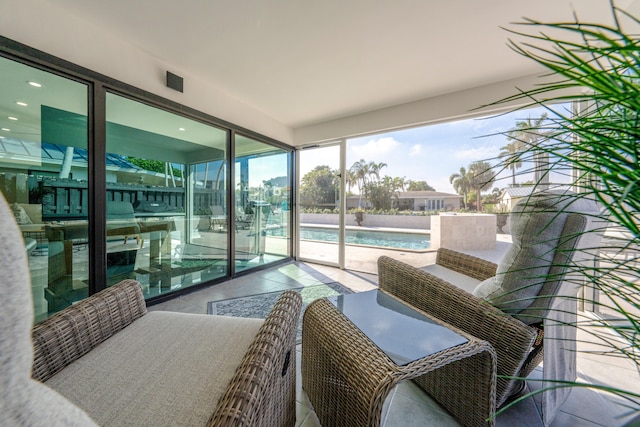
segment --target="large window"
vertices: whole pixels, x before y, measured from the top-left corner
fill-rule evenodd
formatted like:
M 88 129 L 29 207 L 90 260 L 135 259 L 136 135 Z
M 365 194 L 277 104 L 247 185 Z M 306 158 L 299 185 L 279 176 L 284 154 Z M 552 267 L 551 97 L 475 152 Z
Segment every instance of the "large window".
M 4 58 L 0 58 L 0 180 L 0 190 L 13 210 L 22 233 L 29 263 L 35 315 L 37 321 L 87 296 L 89 292 L 88 243 L 88 194 L 89 182 L 87 156 L 87 85 Z
M 544 127 L 548 111 L 543 108 L 532 108 L 494 116 L 460 120 L 348 139 L 346 149 L 347 186 L 345 223 L 347 227 L 363 237 L 345 245 L 345 268 L 373 273 L 377 272 L 377 257 L 387 255 L 417 266 L 424 265 L 425 254 L 434 251 L 431 218 L 443 214 L 496 214 L 504 217 L 518 199 L 544 187 L 567 189 L 570 180 L 566 173 L 555 165 L 556 160 L 537 156 L 535 160 L 519 158 L 523 145 L 521 141 L 545 138 L 544 131 L 526 132 L 537 124 Z M 476 230 L 476 234 L 470 232 L 460 238 L 465 241 L 453 249 L 472 250 L 479 248 L 481 231 Z M 496 239 L 501 242 L 509 239 L 508 227 L 498 229 Z M 362 220 L 358 222 L 355 215 L 360 215 Z
M 132 278 L 141 282 L 145 298 L 158 301 L 196 286 L 223 281 L 236 273 L 291 257 L 290 230 L 290 190 L 291 150 L 259 136 L 236 136 L 236 132 L 250 133 L 233 125 L 120 83 L 24 46 L 8 46 L 9 59 L 0 56 L 0 191 L 12 208 L 21 229 L 30 269 L 36 322 L 123 279 Z M 27 64 L 36 56 L 42 69 Z M 55 72 L 43 71 L 47 61 Z M 235 172 L 237 184 L 229 181 Z M 237 158 L 230 157 L 233 146 Z
M 290 204 L 290 174 L 291 152 L 283 150 L 244 136 L 236 135 L 235 143 L 235 270 L 240 271 L 280 260 L 291 255 Z
M 106 237 L 107 243 L 107 286 L 126 278 L 133 278 L 141 282 L 146 297 L 150 298 L 228 275 L 227 169 L 226 165 L 228 132 L 108 92 L 106 105 L 107 131 Z

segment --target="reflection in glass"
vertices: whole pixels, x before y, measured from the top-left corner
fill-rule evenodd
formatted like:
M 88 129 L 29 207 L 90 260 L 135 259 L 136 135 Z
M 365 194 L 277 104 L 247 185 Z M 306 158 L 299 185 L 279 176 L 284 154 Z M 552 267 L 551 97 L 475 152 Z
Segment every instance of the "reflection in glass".
M 280 260 L 290 256 L 290 183 L 289 168 L 291 153 L 247 137 L 237 135 L 235 143 L 236 156 L 235 161 L 235 224 L 236 228 L 235 241 L 235 270 L 240 271 Z
M 87 128 L 87 86 L 4 58 L 0 58 L 0 129 L 0 190 L 13 210 L 22 233 L 28 257 L 36 322 L 41 320 L 88 295 L 87 221 L 88 217 Z M 38 82 L 40 87 L 31 86 L 28 81 Z M 67 120 L 67 113 L 72 114 L 75 120 Z
M 226 214 L 227 173 L 226 168 L 227 132 L 150 106 L 108 93 L 107 98 L 107 159 L 117 159 L 120 163 L 117 168 L 107 168 L 106 238 L 107 242 L 107 285 L 112 285 L 126 278 L 136 279 L 142 284 L 145 298 L 151 298 L 228 275 L 228 240 Z

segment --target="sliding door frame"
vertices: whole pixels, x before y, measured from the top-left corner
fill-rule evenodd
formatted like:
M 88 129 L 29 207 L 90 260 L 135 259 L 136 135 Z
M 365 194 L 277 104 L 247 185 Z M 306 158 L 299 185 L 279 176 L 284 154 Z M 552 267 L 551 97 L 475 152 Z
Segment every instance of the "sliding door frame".
M 299 165 L 300 165 L 302 152 L 306 150 L 313 150 L 336 146 L 339 146 L 339 194 L 338 199 L 339 203 L 338 207 L 339 211 L 338 218 L 338 262 L 330 262 L 308 257 L 301 253 L 300 247 L 301 229 L 300 221 L 301 215 L 299 203 L 295 206 L 295 231 L 294 236 L 296 260 L 305 261 L 336 267 L 343 269 L 345 268 L 345 220 L 346 198 L 346 138 L 324 144 L 316 144 L 299 147 L 296 151 L 295 163 L 299 166 L 296 169 L 296 176 L 295 180 L 299 191 L 299 185 L 301 178 Z
M 89 193 L 88 191 L 89 239 L 89 295 L 96 293 L 106 287 L 106 166 L 106 96 L 107 92 L 128 98 L 168 112 L 212 126 L 227 130 L 229 134 L 227 160 L 229 165 L 227 175 L 228 182 L 233 182 L 234 139 L 237 132 L 264 143 L 294 153 L 294 147 L 269 137 L 154 94 L 41 51 L 0 35 L 0 56 L 17 62 L 85 84 L 88 89 L 88 138 L 87 142 Z M 227 275 L 186 289 L 147 300 L 148 303 L 157 303 L 207 286 L 225 281 L 235 277 L 233 250 L 234 238 L 233 233 L 229 232 L 228 247 L 229 253 Z M 234 214 L 232 187 L 228 191 L 229 213 Z M 291 257 L 287 259 L 263 266 L 266 268 L 290 261 Z M 233 230 L 233 216 L 229 222 L 228 230 Z M 294 257 L 293 242 L 288 252 Z M 290 167 L 289 173 L 293 175 L 295 164 Z M 291 194 L 291 206 L 295 201 L 295 195 Z M 255 271 L 264 267 L 258 267 L 249 271 Z M 292 212 L 289 221 L 293 220 Z

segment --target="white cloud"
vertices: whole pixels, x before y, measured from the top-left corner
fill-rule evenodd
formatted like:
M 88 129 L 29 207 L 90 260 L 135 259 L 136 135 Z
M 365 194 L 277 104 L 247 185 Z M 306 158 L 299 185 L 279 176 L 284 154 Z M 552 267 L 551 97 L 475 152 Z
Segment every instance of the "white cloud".
M 464 161 L 469 163 L 480 160 L 488 160 L 495 159 L 500 152 L 499 148 L 494 146 L 478 146 L 459 150 L 457 150 L 452 153 L 454 158 L 458 160 Z M 468 165 L 464 165 L 465 167 Z
M 410 155 L 413 156 L 421 154 L 422 150 L 422 146 L 420 144 L 416 144 L 412 146 L 410 150 Z
M 385 155 L 394 151 L 401 144 L 392 137 L 384 137 L 377 139 L 371 139 L 365 144 L 352 146 L 352 150 L 358 159 L 365 158 L 367 161 L 372 160 L 384 160 Z

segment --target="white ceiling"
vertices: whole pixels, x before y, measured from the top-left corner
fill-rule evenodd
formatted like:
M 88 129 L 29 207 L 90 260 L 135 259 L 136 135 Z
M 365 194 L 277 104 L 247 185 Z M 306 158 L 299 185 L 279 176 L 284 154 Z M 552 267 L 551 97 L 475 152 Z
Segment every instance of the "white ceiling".
M 90 23 L 104 28 L 166 62 L 210 82 L 224 92 L 248 104 L 290 127 L 295 128 L 532 74 L 539 72 L 534 64 L 512 52 L 506 45 L 509 34 L 501 28 L 525 17 L 546 21 L 570 21 L 574 9 L 582 20 L 601 22 L 610 15 L 608 0 L 220 0 L 49 0 L 54 4 Z M 618 6 L 629 7 L 634 0 L 617 0 Z

